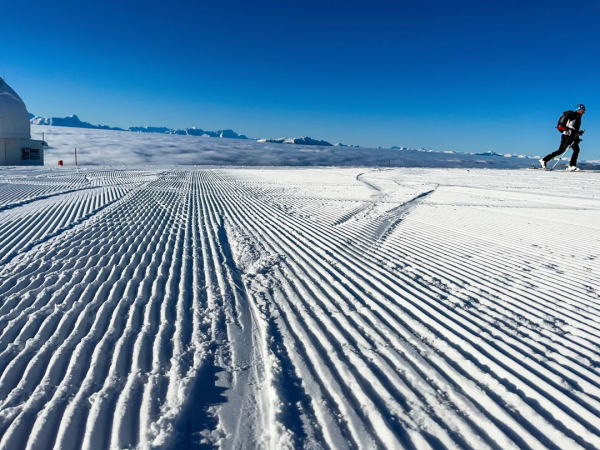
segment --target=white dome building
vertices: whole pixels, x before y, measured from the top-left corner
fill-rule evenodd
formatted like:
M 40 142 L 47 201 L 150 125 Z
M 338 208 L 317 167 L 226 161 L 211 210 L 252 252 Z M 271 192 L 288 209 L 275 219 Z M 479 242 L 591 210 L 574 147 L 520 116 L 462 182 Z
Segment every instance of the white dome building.
M 43 142 L 38 140 L 32 140 L 30 133 L 30 123 L 28 111 L 23 101 L 9 85 L 0 77 L 0 165 L 44 165 L 43 148 Z

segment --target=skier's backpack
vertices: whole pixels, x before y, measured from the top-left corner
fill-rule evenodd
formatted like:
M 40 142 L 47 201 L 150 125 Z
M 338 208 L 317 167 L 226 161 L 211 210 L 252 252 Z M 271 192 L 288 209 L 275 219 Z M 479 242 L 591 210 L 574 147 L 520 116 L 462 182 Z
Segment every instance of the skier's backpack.
M 573 112 L 572 110 L 566 110 L 568 111 L 564 111 L 562 115 L 559 119 L 556 127 L 560 133 L 564 132 L 566 130 L 566 126 L 568 122 L 569 116 L 574 113 Z

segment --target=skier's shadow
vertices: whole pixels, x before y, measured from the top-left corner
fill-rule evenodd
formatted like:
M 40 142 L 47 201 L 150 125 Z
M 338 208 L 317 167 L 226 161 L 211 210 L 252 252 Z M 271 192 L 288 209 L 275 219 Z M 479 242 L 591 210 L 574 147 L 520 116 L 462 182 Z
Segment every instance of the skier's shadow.
M 187 420 L 182 424 L 184 428 L 182 431 L 183 436 L 180 445 L 176 446 L 177 449 L 188 450 L 205 450 L 219 448 L 214 439 L 210 437 L 203 434 L 217 429 L 219 419 L 208 411 L 212 407 L 225 403 L 227 399 L 224 394 L 227 388 L 218 386 L 216 384 L 218 377 L 218 373 L 225 370 L 208 363 L 207 367 L 198 375 L 195 385 L 190 394 L 192 397 L 187 415 Z

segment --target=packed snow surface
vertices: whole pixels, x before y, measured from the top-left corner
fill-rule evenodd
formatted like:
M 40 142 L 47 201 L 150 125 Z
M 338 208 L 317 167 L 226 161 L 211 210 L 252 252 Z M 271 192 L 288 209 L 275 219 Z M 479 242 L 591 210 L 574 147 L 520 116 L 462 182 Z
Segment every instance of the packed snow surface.
M 600 184 L 596 173 L 446 169 L 310 169 L 167 167 L 9 168 L 0 170 L 0 449 L 294 448 L 471 449 L 600 449 Z

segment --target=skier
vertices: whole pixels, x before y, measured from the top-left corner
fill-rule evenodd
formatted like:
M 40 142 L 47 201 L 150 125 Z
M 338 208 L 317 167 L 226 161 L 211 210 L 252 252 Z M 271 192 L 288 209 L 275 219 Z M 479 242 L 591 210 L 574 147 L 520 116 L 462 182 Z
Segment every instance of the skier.
M 578 144 L 581 140 L 579 136 L 583 134 L 584 130 L 580 131 L 582 115 L 584 114 L 586 110 L 584 104 L 578 104 L 575 111 L 569 111 L 565 112 L 566 125 L 561 137 L 561 142 L 558 150 L 550 154 L 539 160 L 542 168 L 545 169 L 548 162 L 557 156 L 565 153 L 569 146 L 572 146 L 573 152 L 567 171 L 577 171 L 581 170 L 577 166 L 577 160 L 580 149 Z

